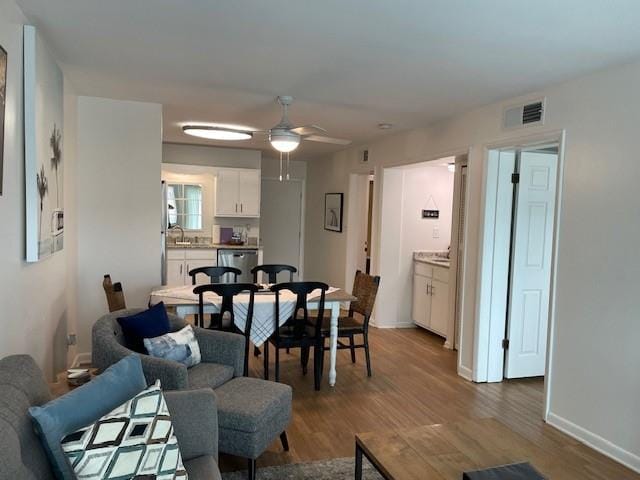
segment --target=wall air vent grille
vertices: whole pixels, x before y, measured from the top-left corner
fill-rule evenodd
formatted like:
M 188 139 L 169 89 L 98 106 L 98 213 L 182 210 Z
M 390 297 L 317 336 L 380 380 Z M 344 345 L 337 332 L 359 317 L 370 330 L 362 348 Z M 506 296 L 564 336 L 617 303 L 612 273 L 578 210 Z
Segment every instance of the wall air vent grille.
M 508 129 L 527 126 L 542 125 L 544 122 L 545 104 L 544 99 L 529 103 L 510 107 L 504 110 L 503 121 L 503 128 Z

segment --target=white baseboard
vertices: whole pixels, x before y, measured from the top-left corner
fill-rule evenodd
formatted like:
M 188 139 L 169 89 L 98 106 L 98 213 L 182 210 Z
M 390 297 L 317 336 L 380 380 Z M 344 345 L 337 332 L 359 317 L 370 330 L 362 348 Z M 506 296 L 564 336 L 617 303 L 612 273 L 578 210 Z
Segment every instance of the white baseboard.
M 90 352 L 86 352 L 84 353 L 80 353 L 75 356 L 72 363 L 71 368 L 76 368 L 83 365 L 90 365 L 92 361 L 91 353 Z
M 472 370 L 464 366 L 460 365 L 459 365 L 457 370 L 458 374 L 459 375 L 469 381 L 473 381 L 473 374 Z
M 415 324 L 411 322 L 401 323 L 390 325 L 383 325 L 377 324 L 372 321 L 370 325 L 376 328 L 385 329 L 406 328 L 416 328 Z
M 547 423 L 552 426 L 610 458 L 639 473 L 640 473 L 640 456 L 625 450 L 606 439 L 560 416 L 550 412 L 547 418 Z

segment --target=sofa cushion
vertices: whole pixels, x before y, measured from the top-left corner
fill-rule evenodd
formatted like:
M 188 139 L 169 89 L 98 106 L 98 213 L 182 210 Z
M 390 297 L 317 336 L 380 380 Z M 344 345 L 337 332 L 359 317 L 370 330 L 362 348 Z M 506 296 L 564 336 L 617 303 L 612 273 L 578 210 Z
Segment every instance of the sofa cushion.
M 187 471 L 189 480 L 221 480 L 220 472 L 213 456 L 201 456 L 184 462 L 184 464 Z
M 199 345 L 191 325 L 187 325 L 179 331 L 170 333 L 157 337 L 144 339 L 144 345 L 150 356 L 179 362 L 188 367 L 193 367 L 201 362 L 201 355 Z
M 34 406 L 28 409 L 36 430 L 46 451 L 56 477 L 60 479 L 71 479 L 75 478 L 67 462 L 64 454 L 60 446 L 60 442 L 64 436 L 93 422 L 147 387 L 140 359 L 137 355 L 130 355 L 110 367 L 90 382 L 42 406 Z
M 117 320 L 121 327 L 123 332 L 126 347 L 138 353 L 147 353 L 143 341 L 146 338 L 158 337 L 167 334 L 172 330 L 164 303 L 160 302 L 146 310 L 126 317 L 119 317 Z
M 173 428 L 170 415 L 158 380 L 156 384 L 142 391 L 92 423 L 65 436 L 61 443 L 66 456 L 78 478 L 159 478 L 186 479 L 187 475 Z
M 212 363 L 201 363 L 187 370 L 188 378 L 189 388 L 193 389 L 204 388 L 210 388 L 215 389 L 232 379 L 234 376 L 234 368 L 227 365 Z
M 255 432 L 265 428 L 277 417 L 285 416 L 289 420 L 291 412 L 292 392 L 291 387 L 287 385 L 255 378 L 243 377 L 238 377 L 226 383 L 215 390 L 218 407 L 219 428 L 235 430 L 246 432 Z

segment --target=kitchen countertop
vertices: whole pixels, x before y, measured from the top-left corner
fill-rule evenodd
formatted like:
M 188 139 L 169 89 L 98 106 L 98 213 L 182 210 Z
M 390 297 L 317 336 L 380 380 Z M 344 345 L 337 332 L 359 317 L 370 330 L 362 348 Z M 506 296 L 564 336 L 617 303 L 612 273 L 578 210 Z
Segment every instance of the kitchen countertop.
M 262 249 L 262 246 L 250 245 L 234 245 L 220 244 L 198 243 L 193 243 L 186 245 L 179 245 L 172 243 L 167 243 L 167 249 L 231 249 L 254 250 L 252 249 L 258 250 Z

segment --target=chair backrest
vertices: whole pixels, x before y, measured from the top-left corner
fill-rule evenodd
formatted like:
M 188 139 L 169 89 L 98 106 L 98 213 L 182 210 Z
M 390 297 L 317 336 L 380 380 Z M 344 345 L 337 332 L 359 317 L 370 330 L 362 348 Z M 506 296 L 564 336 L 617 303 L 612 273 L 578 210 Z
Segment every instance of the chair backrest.
M 122 286 L 121 282 L 112 283 L 111 279 L 110 274 L 105 274 L 103 281 L 103 288 L 105 292 L 108 304 L 109 312 L 126 309 L 126 303 Z
M 280 297 L 283 290 L 290 291 L 296 295 L 296 302 L 294 311 L 290 319 L 287 323 L 292 327 L 294 338 L 300 339 L 304 337 L 309 337 L 309 327 L 312 327 L 312 338 L 319 340 L 321 338 L 322 324 L 324 313 L 326 292 L 329 287 L 325 282 L 290 282 L 280 283 L 272 286 L 271 290 L 276 293 L 275 312 L 276 323 L 280 317 Z M 316 310 L 317 314 L 316 319 L 309 318 L 308 295 L 317 290 L 321 292 L 318 300 L 313 299 L 317 306 Z M 279 329 L 276 324 L 275 333 L 276 338 L 279 337 Z
M 224 275 L 231 275 L 233 279 L 233 283 L 237 283 L 237 276 L 243 274 L 241 270 L 237 268 L 225 266 L 207 266 L 193 269 L 188 272 L 192 280 L 192 285 L 196 285 L 196 278 L 198 274 L 208 275 L 210 284 L 214 284 L 221 283 L 221 277 Z
M 221 284 L 208 284 L 196 286 L 193 291 L 199 297 L 199 312 L 200 318 L 204 318 L 204 294 L 211 291 L 221 297 L 222 301 L 219 314 L 221 319 L 228 313 L 232 326 L 235 326 L 234 301 L 234 297 L 245 292 L 249 292 L 249 302 L 247 308 L 247 315 L 244 328 L 241 332 L 245 337 L 244 375 L 248 376 L 248 364 L 250 344 L 250 335 L 252 326 L 255 294 L 259 289 L 255 284 L 247 283 Z
M 350 303 L 349 316 L 353 315 L 354 312 L 364 316 L 365 323 L 368 323 L 374 307 L 376 297 L 380 281 L 380 276 L 372 276 L 358 270 L 355 275 L 352 293 L 357 299 L 356 301 Z
M 293 282 L 293 274 L 297 272 L 296 267 L 290 265 L 280 264 L 265 264 L 263 265 L 259 265 L 253 268 L 251 272 L 253 275 L 253 282 L 256 283 L 258 282 L 258 273 L 262 272 L 267 274 L 268 278 L 268 283 L 273 284 L 277 283 L 277 274 L 284 271 L 289 272 L 289 282 Z
M 0 478 L 13 479 L 35 480 L 42 479 L 47 480 L 55 478 L 43 448 L 34 430 L 32 422 L 28 412 L 29 407 L 43 405 L 51 399 L 50 393 L 42 372 L 31 357 L 27 355 L 14 355 L 0 359 Z

